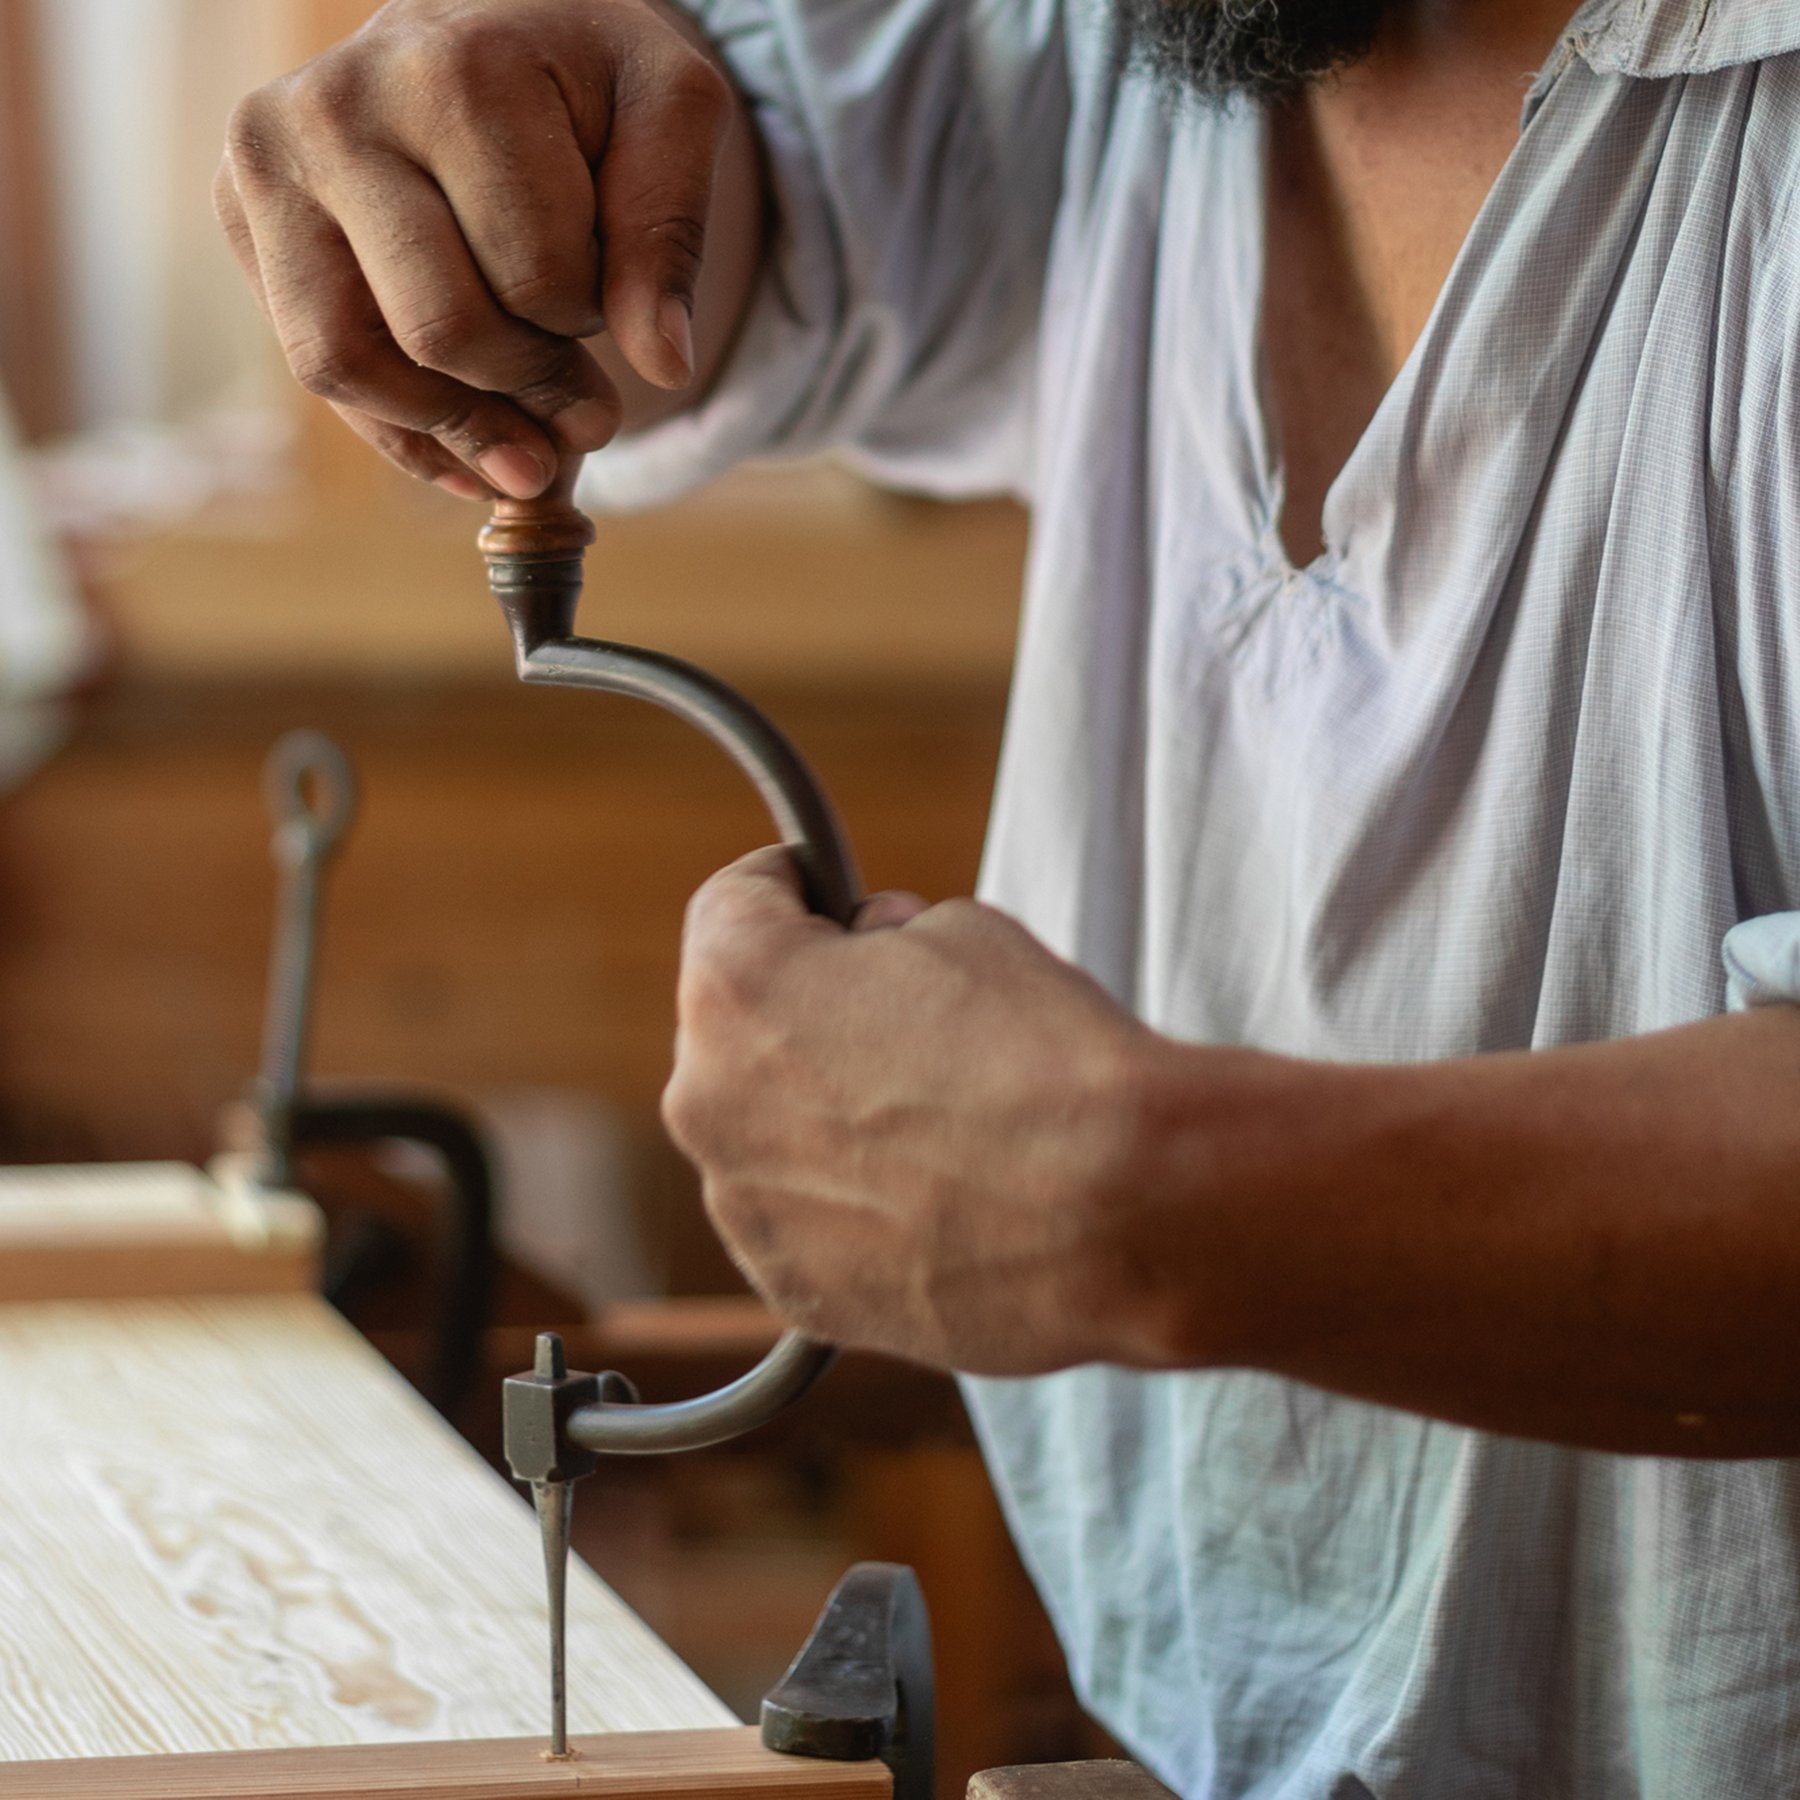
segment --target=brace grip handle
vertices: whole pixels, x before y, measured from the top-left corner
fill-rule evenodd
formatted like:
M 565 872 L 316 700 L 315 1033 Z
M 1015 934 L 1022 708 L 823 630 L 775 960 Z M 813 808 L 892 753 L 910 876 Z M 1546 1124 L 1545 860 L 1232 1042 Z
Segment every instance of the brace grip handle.
M 584 552 L 595 536 L 593 524 L 572 502 L 581 459 L 566 460 L 550 490 L 534 501 L 499 500 L 480 540 L 492 589 L 508 621 L 519 677 L 529 684 L 573 687 L 640 698 L 675 714 L 718 743 L 757 788 L 794 860 L 810 910 L 848 926 L 863 895 L 853 856 L 831 803 L 798 750 L 760 709 L 716 676 L 661 652 L 574 635 L 574 618 L 582 589 Z M 652 1455 L 724 1442 L 761 1425 L 799 1398 L 829 1366 L 836 1349 L 790 1330 L 748 1374 L 710 1394 L 681 1402 L 648 1405 L 610 1399 L 580 1405 L 558 1427 L 581 1451 Z

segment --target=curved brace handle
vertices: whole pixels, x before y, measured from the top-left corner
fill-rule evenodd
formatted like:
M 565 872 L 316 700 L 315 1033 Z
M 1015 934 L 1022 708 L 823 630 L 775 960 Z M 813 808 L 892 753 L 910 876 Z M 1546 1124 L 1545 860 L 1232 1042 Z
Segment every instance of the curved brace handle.
M 519 676 L 528 683 L 583 688 L 647 700 L 685 720 L 717 743 L 755 784 L 796 864 L 811 910 L 848 926 L 862 895 L 851 850 L 829 801 L 797 749 L 760 709 L 716 677 L 682 660 L 649 650 L 574 636 L 573 622 L 583 582 L 583 557 L 595 528 L 571 500 L 581 459 L 565 461 L 550 492 L 532 502 L 501 499 L 480 541 L 491 587 L 508 620 Z M 647 1454 L 693 1449 L 729 1440 L 762 1425 L 804 1394 L 834 1359 L 835 1348 L 790 1330 L 748 1374 L 710 1394 L 682 1402 L 648 1405 L 602 1398 L 572 1407 L 559 1421 L 566 1442 L 584 1452 Z

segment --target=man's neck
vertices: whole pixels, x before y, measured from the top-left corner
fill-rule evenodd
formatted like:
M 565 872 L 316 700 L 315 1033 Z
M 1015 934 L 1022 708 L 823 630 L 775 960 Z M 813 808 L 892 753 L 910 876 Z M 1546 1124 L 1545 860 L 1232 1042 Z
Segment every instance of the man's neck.
M 1393 0 L 1373 61 L 1394 58 L 1413 64 L 1429 63 L 1441 70 L 1471 58 L 1488 65 L 1540 67 L 1575 12 L 1579 0 Z
M 1414 0 L 1397 6 L 1371 55 L 1272 115 L 1264 322 L 1270 396 L 1285 464 L 1287 503 L 1281 530 L 1291 557 L 1303 563 L 1319 550 L 1324 497 L 1420 335 L 1467 232 L 1515 142 L 1524 97 L 1572 14 L 1574 0 Z

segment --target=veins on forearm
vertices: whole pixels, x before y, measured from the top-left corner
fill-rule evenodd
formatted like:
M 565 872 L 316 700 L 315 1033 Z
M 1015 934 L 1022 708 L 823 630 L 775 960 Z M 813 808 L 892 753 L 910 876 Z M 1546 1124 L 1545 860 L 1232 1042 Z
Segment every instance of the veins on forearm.
M 1186 1283 L 1190 1300 L 1167 1344 L 1166 1363 L 1252 1366 L 1372 1401 L 1504 1433 L 1644 1455 L 1753 1456 L 1800 1454 L 1800 1358 L 1790 1352 L 1800 1253 L 1800 1009 L 1779 1008 L 1601 1045 L 1389 1069 L 1270 1060 L 1263 1098 L 1212 1129 L 1236 1140 L 1212 1156 L 1213 1182 L 1190 1186 L 1173 1210 L 1198 1222 L 1180 1237 L 1230 1266 L 1202 1269 L 1172 1241 L 1162 1264 L 1164 1282 Z M 1224 1291 L 1247 1297 L 1234 1340 L 1205 1317 Z M 1206 1051 L 1191 1052 L 1193 1092 L 1206 1081 Z

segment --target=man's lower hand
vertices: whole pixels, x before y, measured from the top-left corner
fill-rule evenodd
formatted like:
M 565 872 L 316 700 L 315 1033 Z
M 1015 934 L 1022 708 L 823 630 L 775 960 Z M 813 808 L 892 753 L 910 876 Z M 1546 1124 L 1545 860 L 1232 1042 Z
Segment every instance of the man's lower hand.
M 1025 1375 L 1086 1361 L 1157 1361 L 1152 1319 L 1134 1309 L 1135 1160 L 1146 1072 L 1160 1043 L 1090 980 L 996 910 L 966 899 L 929 907 L 913 895 L 881 894 L 866 903 L 852 932 L 806 913 L 788 853 L 770 849 L 745 858 L 703 886 L 689 909 L 680 989 L 677 1063 L 664 1103 L 670 1131 L 700 1168 L 713 1221 L 749 1279 L 783 1318 L 816 1335 L 973 1372 Z

